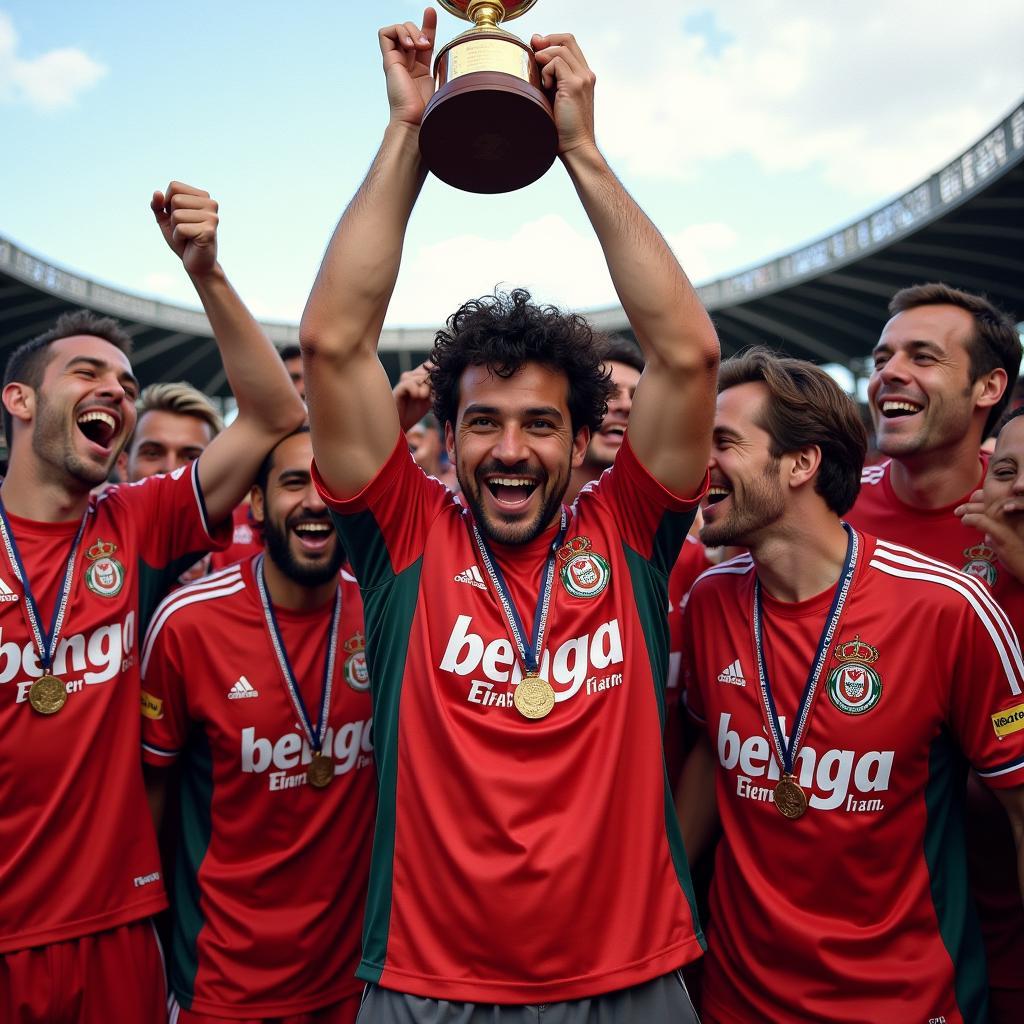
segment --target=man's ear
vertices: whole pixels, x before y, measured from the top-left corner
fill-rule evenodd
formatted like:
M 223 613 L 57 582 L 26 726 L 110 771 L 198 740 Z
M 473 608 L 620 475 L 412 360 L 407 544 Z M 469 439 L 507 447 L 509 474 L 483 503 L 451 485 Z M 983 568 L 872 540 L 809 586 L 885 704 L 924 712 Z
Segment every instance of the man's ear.
M 36 390 L 23 382 L 12 381 L 3 388 L 2 399 L 4 407 L 14 420 L 24 423 L 32 422 L 36 409 Z
M 1005 369 L 1000 367 L 992 370 L 978 378 L 974 383 L 973 387 L 979 389 L 977 395 L 975 403 L 976 408 L 988 409 L 997 404 L 1005 392 L 1008 378 Z
M 454 466 L 456 462 L 455 441 L 454 430 L 451 421 L 446 421 L 444 427 L 444 440 L 445 448 L 449 462 Z
M 578 468 L 583 464 L 588 448 L 591 435 L 589 427 L 583 426 L 576 433 L 573 439 L 571 465 L 573 469 Z
M 262 524 L 265 519 L 265 512 L 264 495 L 262 489 L 254 484 L 250 491 L 250 508 L 253 519 L 256 523 Z
M 797 487 L 804 486 L 815 477 L 821 465 L 821 449 L 816 445 L 809 445 L 787 454 L 787 458 L 791 461 L 788 476 L 788 481 L 791 487 Z
M 129 462 L 126 449 L 121 452 L 117 457 L 116 462 L 116 469 L 119 479 L 124 482 L 128 482 L 128 470 Z

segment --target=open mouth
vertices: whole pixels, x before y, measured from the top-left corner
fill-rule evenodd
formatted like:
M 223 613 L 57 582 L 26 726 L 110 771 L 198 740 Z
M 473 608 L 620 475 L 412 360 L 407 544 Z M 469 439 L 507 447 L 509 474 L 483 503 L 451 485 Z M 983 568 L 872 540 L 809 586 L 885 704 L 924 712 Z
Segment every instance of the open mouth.
M 76 421 L 78 428 L 89 441 L 105 449 L 110 447 L 119 427 L 119 421 L 114 415 L 107 411 L 94 409 L 79 414 Z
M 538 482 L 531 478 L 507 476 L 493 476 L 485 479 L 485 485 L 497 502 L 501 505 L 509 507 L 518 507 L 524 505 L 529 499 L 538 486 Z
M 621 424 L 612 424 L 601 428 L 599 433 L 602 438 L 614 442 L 621 443 L 625 436 L 625 426 Z
M 322 520 L 303 520 L 292 526 L 292 531 L 298 539 L 303 550 L 310 553 L 318 553 L 326 549 L 333 533 L 333 528 L 331 524 Z
M 892 419 L 915 415 L 921 411 L 923 407 L 921 404 L 905 399 L 884 399 L 879 404 L 879 409 L 883 417 Z
M 712 484 L 708 489 L 705 501 L 708 506 L 716 504 L 722 501 L 731 493 L 730 489 L 722 485 Z

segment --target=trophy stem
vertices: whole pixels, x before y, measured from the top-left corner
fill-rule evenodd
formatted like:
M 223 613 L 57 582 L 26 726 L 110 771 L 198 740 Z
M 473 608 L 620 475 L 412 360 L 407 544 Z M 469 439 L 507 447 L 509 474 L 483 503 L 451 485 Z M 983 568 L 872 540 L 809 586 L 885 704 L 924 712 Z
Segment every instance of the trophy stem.
M 467 9 L 467 14 L 474 22 L 477 30 L 497 29 L 499 22 L 505 17 L 505 10 L 500 0 L 470 0 Z

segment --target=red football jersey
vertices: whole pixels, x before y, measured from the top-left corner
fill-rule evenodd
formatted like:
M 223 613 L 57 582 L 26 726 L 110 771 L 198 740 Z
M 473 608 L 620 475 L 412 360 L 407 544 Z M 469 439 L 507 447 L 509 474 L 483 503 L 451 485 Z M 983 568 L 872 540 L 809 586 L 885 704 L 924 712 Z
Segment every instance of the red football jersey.
M 968 499 L 969 493 L 950 506 L 926 511 L 906 504 L 894 493 L 890 479 L 891 459 L 878 465 L 864 468 L 858 501 L 846 517 L 854 527 L 899 544 L 910 546 L 976 577 L 989 586 L 1018 632 L 1024 630 L 1024 586 L 1002 566 L 980 532 L 963 524 L 953 510 Z M 1019 992 L 1019 1000 L 1024 1003 L 1024 911 L 1015 882 L 1017 875 L 1016 850 L 1004 811 L 977 789 L 971 788 L 968 810 L 968 845 L 971 885 L 979 910 L 987 950 L 990 980 L 994 987 Z M 979 488 L 987 469 L 988 454 L 979 454 Z
M 29 687 L 42 673 L 23 605 L 23 592 L 5 556 L 0 555 L 0 729 L 4 739 L 0 795 L 0 953 L 87 935 L 150 915 L 166 905 L 158 854 L 139 764 L 139 715 L 138 638 L 147 616 L 182 566 L 225 538 L 210 535 L 196 473 L 186 466 L 172 474 L 109 488 L 91 499 L 53 672 L 65 682 L 68 703 L 53 716 L 36 713 L 28 702 Z M 8 516 L 46 630 L 50 622 L 78 523 L 43 523 Z
M 818 686 L 795 770 L 810 802 L 804 817 L 787 821 L 773 805 L 773 790 L 781 774 L 767 734 L 752 629 L 754 568 L 747 555 L 707 571 L 690 590 L 685 619 L 684 662 L 688 707 L 705 726 L 720 765 L 715 784 L 723 830 L 712 888 L 703 1020 L 719 1024 L 902 1021 L 982 1022 L 986 997 L 984 954 L 966 885 L 963 812 L 967 760 L 991 788 L 1024 785 L 1024 661 L 1010 623 L 980 583 L 909 549 L 863 535 L 851 590 Z M 764 656 L 783 731 L 788 737 L 835 588 L 804 602 L 783 603 L 764 593 Z
M 713 564 L 707 558 L 704 546 L 697 538 L 688 534 L 669 578 L 669 641 L 670 645 L 669 668 L 666 684 L 665 760 L 670 781 L 675 785 L 684 763 L 687 746 L 684 717 L 681 706 L 680 670 L 682 655 L 682 613 L 686 596 L 698 576 Z
M 411 994 L 462 1001 L 518 1003 L 570 1000 L 637 984 L 699 957 L 702 942 L 661 751 L 664 679 L 667 668 L 667 580 L 698 502 L 673 497 L 644 470 L 625 442 L 612 469 L 582 491 L 569 515 L 568 540 L 553 585 L 541 674 L 555 688 L 556 706 L 543 720 L 526 721 L 513 706 L 513 692 L 521 677 L 519 659 L 469 529 L 470 515 L 443 485 L 422 473 L 401 437 L 386 465 L 361 494 L 345 502 L 321 490 L 350 552 L 364 597 L 381 793 L 360 978 Z M 541 576 L 557 527 L 524 546 L 492 545 L 517 607 L 532 622 Z
M 364 650 L 362 604 L 354 578 L 341 574 L 342 604 L 325 746 L 334 758 L 334 780 L 321 790 L 306 782 L 311 751 L 277 662 L 253 574 L 253 561 L 246 560 L 174 592 L 157 609 L 143 647 L 143 757 L 148 764 L 164 767 L 180 755 L 182 761 L 181 836 L 173 896 L 174 938 L 169 958 L 170 985 L 182 1007 L 222 1017 L 276 1017 L 307 1012 L 331 1004 L 362 989 L 355 977 L 372 840 L 376 790 L 372 751 L 370 695 Z M 274 607 L 282 638 L 309 715 L 316 725 L 333 605 L 307 613 Z

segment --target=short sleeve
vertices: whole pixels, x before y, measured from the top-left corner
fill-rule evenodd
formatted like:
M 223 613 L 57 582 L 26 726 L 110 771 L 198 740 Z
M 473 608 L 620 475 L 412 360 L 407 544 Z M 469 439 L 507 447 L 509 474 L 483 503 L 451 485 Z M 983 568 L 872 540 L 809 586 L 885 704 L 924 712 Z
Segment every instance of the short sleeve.
M 627 433 L 614 464 L 599 479 L 582 490 L 577 500 L 581 508 L 588 500 L 603 503 L 620 526 L 623 541 L 667 577 L 678 559 L 680 551 L 708 485 L 707 474 L 696 494 L 689 496 L 677 496 L 656 480 L 637 458 L 630 445 Z
M 979 776 L 992 788 L 1010 788 L 1024 784 L 1024 665 L 1017 636 L 1004 612 L 988 595 L 982 586 L 971 587 L 962 614 L 962 622 L 955 642 L 956 666 L 949 707 L 950 724 L 965 754 Z
M 189 718 L 183 669 L 186 661 L 182 654 L 183 644 L 178 635 L 173 616 L 162 616 L 161 612 L 166 606 L 166 602 L 157 611 L 143 643 L 141 671 L 142 680 L 141 711 L 143 758 L 145 763 L 158 767 L 165 767 L 172 763 L 184 746 L 187 736 Z
M 394 449 L 376 476 L 358 494 L 342 500 L 331 493 L 314 463 L 312 475 L 318 491 L 330 511 L 335 525 L 348 553 L 354 572 L 364 591 L 388 583 L 422 556 L 430 526 L 441 512 L 454 504 L 454 495 L 439 481 L 426 475 L 413 459 L 404 436 L 400 434 Z

